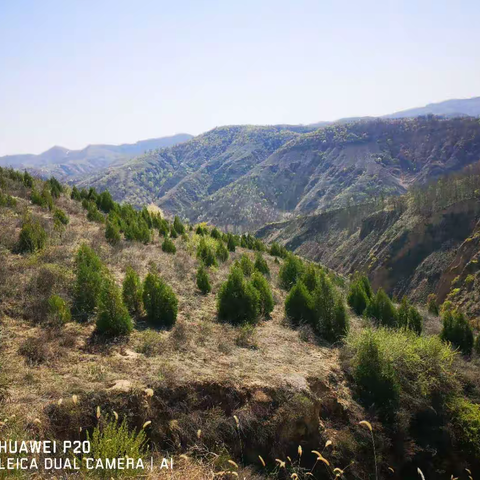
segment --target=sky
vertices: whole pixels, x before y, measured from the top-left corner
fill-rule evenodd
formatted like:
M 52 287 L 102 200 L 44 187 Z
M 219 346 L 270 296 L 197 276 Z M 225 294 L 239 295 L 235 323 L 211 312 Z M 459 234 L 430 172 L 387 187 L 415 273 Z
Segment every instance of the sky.
M 19 153 L 40 153 L 55 145 L 76 149 L 95 143 L 119 144 L 180 133 L 198 134 L 220 125 L 241 124 L 305 124 L 354 116 L 377 116 L 452 98 L 480 97 L 480 2 L 476 0 L 362 0 L 127 0 L 0 0 L 0 155 Z

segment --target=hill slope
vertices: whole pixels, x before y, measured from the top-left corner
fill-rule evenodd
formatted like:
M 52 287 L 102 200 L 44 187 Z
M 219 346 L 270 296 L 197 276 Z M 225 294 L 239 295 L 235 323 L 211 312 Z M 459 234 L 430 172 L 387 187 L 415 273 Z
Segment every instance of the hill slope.
M 38 155 L 29 154 L 23 155 L 9 155 L 0 157 L 0 166 L 11 167 L 18 169 L 27 169 L 32 172 L 45 177 L 53 175 L 62 180 L 87 174 L 104 168 L 114 163 L 120 164 L 133 157 L 142 154 L 147 151 L 171 146 L 189 140 L 193 136 L 186 134 L 178 134 L 173 136 L 140 141 L 134 144 L 110 145 L 90 145 L 81 150 L 69 150 L 63 147 L 56 146 Z
M 423 183 L 442 174 L 458 170 L 480 159 L 480 122 L 471 118 L 440 119 L 426 118 L 392 120 L 380 119 L 328 126 L 311 132 L 311 127 L 276 126 L 272 127 L 221 127 L 199 136 L 186 143 L 135 159 L 120 167 L 110 169 L 108 175 L 87 178 L 83 184 L 92 184 L 101 190 L 107 187 L 117 200 L 124 200 L 137 204 L 153 202 L 172 213 L 179 214 L 194 221 L 209 221 L 220 226 L 245 230 L 294 215 L 309 214 L 351 203 L 361 202 L 370 197 L 404 193 L 410 184 Z

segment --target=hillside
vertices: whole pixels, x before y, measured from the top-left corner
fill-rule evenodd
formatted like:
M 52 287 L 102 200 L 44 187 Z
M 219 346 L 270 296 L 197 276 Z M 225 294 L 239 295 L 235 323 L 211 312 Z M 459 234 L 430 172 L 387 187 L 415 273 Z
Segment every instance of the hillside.
M 113 164 L 120 165 L 126 161 L 147 151 L 171 146 L 189 140 L 193 136 L 186 134 L 179 134 L 172 136 L 140 141 L 134 144 L 110 145 L 89 145 L 81 150 L 69 150 L 63 147 L 56 146 L 38 155 L 29 154 L 21 155 L 9 155 L 0 157 L 0 166 L 21 169 L 27 169 L 32 172 L 45 177 L 53 175 L 62 180 L 74 178 L 100 170 Z
M 436 103 L 429 104 L 423 107 L 414 108 L 386 115 L 385 118 L 404 118 L 428 115 L 435 115 L 447 117 L 469 116 L 476 117 L 480 117 L 480 97 L 474 97 L 476 98 L 464 99 L 453 99 Z
M 273 223 L 259 229 L 256 235 L 263 240 L 279 242 L 303 256 L 322 263 L 346 275 L 359 271 L 367 272 L 374 287 L 382 286 L 388 292 L 400 298 L 404 295 L 420 303 L 425 303 L 429 294 L 436 294 L 440 304 L 448 298 L 465 311 L 473 319 L 480 321 L 480 299 L 477 295 L 480 278 L 476 267 L 480 255 L 479 238 L 480 205 L 478 197 L 480 182 L 477 165 L 458 176 L 448 177 L 421 189 L 411 189 L 406 196 L 389 200 L 384 204 L 372 203 L 333 210 L 322 214 L 297 218 L 285 222 Z
M 260 227 L 266 223 L 297 215 L 310 214 L 353 203 L 361 203 L 372 197 L 403 194 L 411 184 L 420 184 L 446 173 L 459 170 L 480 159 L 480 122 L 471 118 L 444 119 L 422 117 L 414 119 L 361 121 L 324 127 L 314 131 L 291 127 L 222 127 L 195 138 L 181 145 L 135 159 L 103 176 L 89 177 L 81 185 L 92 184 L 100 190 L 108 188 L 116 200 L 124 200 L 138 205 L 153 202 L 166 211 L 194 221 L 208 221 L 225 228 L 248 230 Z
M 157 209 L 139 211 L 114 203 L 108 194 L 68 189 L 53 181 L 45 182 L 11 170 L 0 170 L 0 318 L 0 411 L 4 438 L 60 439 L 96 438 L 93 455 L 125 455 L 126 435 L 143 435 L 147 444 L 137 443 L 127 451 L 130 457 L 153 457 L 157 467 L 162 456 L 174 455 L 174 471 L 129 472 L 134 478 L 197 479 L 218 478 L 254 480 L 296 478 L 417 478 L 417 467 L 429 478 L 447 478 L 468 469 L 479 472 L 480 389 L 477 354 L 457 354 L 437 337 L 442 325 L 438 316 L 409 305 L 406 318 L 420 319 L 415 332 L 393 325 L 386 331 L 387 317 L 358 315 L 344 303 L 356 284 L 317 264 L 310 264 L 274 245 L 268 246 L 248 235 L 235 236 L 201 224 L 192 226 L 160 217 Z M 74 478 L 124 478 L 124 471 L 80 471 Z M 327 225 L 355 227 L 359 213 L 342 220 L 329 220 Z M 202 267 L 211 288 L 198 281 Z M 398 322 L 406 314 L 398 307 Z M 48 478 L 44 470 L 35 478 Z

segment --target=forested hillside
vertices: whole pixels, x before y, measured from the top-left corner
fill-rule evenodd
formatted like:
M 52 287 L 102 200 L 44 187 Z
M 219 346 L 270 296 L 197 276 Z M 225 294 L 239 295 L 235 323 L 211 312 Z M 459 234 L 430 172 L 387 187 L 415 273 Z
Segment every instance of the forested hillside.
M 472 319 L 480 319 L 480 299 L 477 295 L 479 281 L 476 266 L 479 260 L 480 248 L 477 243 L 480 215 L 480 171 L 478 163 L 459 174 L 448 176 L 422 187 L 412 187 L 405 195 L 347 208 L 336 209 L 322 214 L 302 217 L 285 222 L 274 223 L 261 228 L 256 235 L 268 241 L 277 241 L 304 256 L 323 263 L 345 274 L 359 270 L 368 274 L 375 287 L 381 286 L 399 298 L 405 295 L 416 301 L 425 303 L 429 295 L 436 294 L 440 303 L 448 299 L 466 311 Z
M 137 205 L 153 202 L 167 211 L 193 221 L 209 221 L 224 228 L 250 230 L 271 222 L 297 215 L 309 214 L 367 201 L 372 198 L 403 194 L 411 184 L 421 184 L 448 172 L 458 171 L 480 159 L 480 123 L 478 119 L 468 118 L 443 119 L 436 117 L 421 117 L 416 119 L 382 120 L 378 119 L 328 126 L 309 132 L 307 127 L 223 127 L 199 136 L 184 144 L 136 159 L 104 176 L 86 179 L 100 190 L 108 187 L 116 200 L 125 200 Z
M 54 178 L 44 181 L 17 171 L 0 169 L 0 406 L 2 435 L 11 438 L 92 440 L 92 456 L 97 459 L 105 455 L 148 459 L 153 455 L 157 468 L 163 455 L 174 455 L 175 470 L 128 471 L 133 478 L 192 479 L 220 478 L 273 479 L 380 478 L 417 479 L 419 468 L 427 478 L 445 478 L 478 472 L 480 453 L 480 388 L 478 370 L 480 335 L 455 299 L 462 294 L 451 292 L 446 302 L 430 296 L 427 309 L 404 298 L 396 304 L 380 287 L 375 260 L 371 258 L 374 289 L 366 276 L 356 273 L 350 278 L 293 254 L 277 243 L 267 244 L 249 234 L 238 236 L 204 224 L 190 224 L 162 216 L 159 210 L 115 203 L 109 192 L 65 187 Z M 394 205 L 382 205 L 387 219 L 397 208 L 399 219 L 409 210 L 425 218 L 476 196 L 480 182 L 467 177 L 432 186 L 425 195 L 417 191 Z M 366 239 L 378 225 L 367 209 L 379 209 L 377 204 L 357 208 L 342 220 L 332 212 L 332 227 L 355 229 L 358 216 Z M 125 471 L 114 467 L 92 472 L 81 467 L 75 478 L 125 478 Z M 49 472 L 39 471 L 39 478 L 47 478 Z M 3 464 L 9 455 L 0 451 Z
M 62 147 L 56 146 L 38 155 L 29 154 L 17 155 L 9 155 L 0 157 L 0 166 L 22 169 L 27 169 L 31 172 L 46 177 L 53 175 L 62 180 L 78 178 L 106 168 L 111 165 L 119 165 L 136 156 L 143 154 L 147 151 L 168 147 L 189 140 L 193 136 L 186 134 L 179 134 L 174 136 L 140 141 L 134 144 L 110 145 L 89 145 L 81 150 L 72 150 Z

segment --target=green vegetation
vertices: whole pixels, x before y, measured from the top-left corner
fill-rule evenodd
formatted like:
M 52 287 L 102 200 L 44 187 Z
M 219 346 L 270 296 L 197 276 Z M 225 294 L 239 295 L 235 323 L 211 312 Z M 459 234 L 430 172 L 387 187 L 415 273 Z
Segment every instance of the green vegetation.
M 352 309 L 357 315 L 363 315 L 369 303 L 372 296 L 372 291 L 369 280 L 366 276 L 361 276 L 357 275 L 352 279 L 347 297 L 347 301 L 349 305 Z
M 133 323 L 126 307 L 122 300 L 122 295 L 120 290 L 112 278 L 107 277 L 103 282 L 101 293 L 99 297 L 99 309 L 96 324 L 97 332 L 104 335 L 113 337 L 126 335 L 130 334 L 133 329 Z
M 81 320 L 87 320 L 89 316 L 93 315 L 98 305 L 101 291 L 102 292 L 106 274 L 104 265 L 93 249 L 86 244 L 82 244 L 78 249 L 75 260 L 75 266 L 76 280 L 74 290 L 74 314 Z
M 472 351 L 474 340 L 472 327 L 464 314 L 457 310 L 447 310 L 443 315 L 443 326 L 441 336 L 442 340 L 449 342 L 455 347 L 460 349 L 461 352 L 466 355 L 470 355 Z
M 119 244 L 121 240 L 121 235 L 120 230 L 118 224 L 114 223 L 113 221 L 107 220 L 105 232 L 105 237 L 107 241 L 110 245 L 114 246 Z
M 57 208 L 55 208 L 53 216 L 55 222 L 57 222 L 60 224 L 65 225 L 65 226 L 69 224 L 69 218 L 67 214 L 61 209 Z
M 221 262 L 225 262 L 228 260 L 229 256 L 229 252 L 227 248 L 221 240 L 220 241 L 219 239 L 218 244 L 216 251 L 216 258 Z
M 268 264 L 260 252 L 256 252 L 255 258 L 254 269 L 264 275 L 269 276 L 270 274 L 270 270 L 268 266 Z
M 285 311 L 287 316 L 293 324 L 298 326 L 303 323 L 312 324 L 315 318 L 314 303 L 313 297 L 303 282 L 300 281 L 292 287 L 286 298 L 285 305 Z
M 128 425 L 125 418 L 121 423 L 116 419 L 114 421 L 107 416 L 105 420 L 100 422 L 93 430 L 91 434 L 87 430 L 87 440 L 91 445 L 91 451 L 88 455 L 95 459 L 118 458 L 130 457 L 136 460 L 145 458 L 148 452 L 147 439 L 146 432 L 142 429 L 129 431 Z M 128 476 L 137 477 L 141 472 L 135 469 L 102 469 L 104 478 L 119 477 L 123 478 Z
M 246 277 L 250 277 L 253 273 L 254 269 L 254 265 L 247 254 L 242 254 L 238 263 L 238 265 L 241 269 L 243 273 Z
M 272 292 L 270 286 L 268 282 L 263 275 L 259 272 L 254 272 L 251 279 L 251 283 L 258 292 L 259 296 L 259 311 L 262 316 L 269 316 L 273 310 L 274 306 L 274 301 Z
M 352 372 L 362 402 L 368 407 L 374 405 L 376 410 L 384 417 L 393 418 L 401 408 L 408 411 L 412 416 L 414 411 L 425 409 L 434 399 L 439 400 L 445 404 L 453 393 L 457 392 L 458 386 L 452 367 L 454 352 L 437 337 L 418 336 L 413 332 L 380 328 L 365 330 L 349 338 L 349 347 L 352 354 Z
M 142 310 L 142 286 L 140 278 L 136 271 L 132 267 L 128 266 L 126 272 L 122 286 L 122 293 L 123 301 L 129 312 L 136 315 L 140 314 Z
M 278 257 L 285 258 L 288 256 L 288 252 L 286 248 L 274 242 L 271 246 L 269 251 L 270 255 Z
M 196 275 L 196 280 L 197 286 L 201 292 L 205 295 L 211 292 L 212 287 L 211 286 L 207 270 L 203 264 L 201 264 L 198 269 Z
M 259 314 L 260 306 L 260 295 L 256 288 L 250 282 L 245 279 L 242 269 L 234 265 L 227 280 L 221 287 L 218 296 L 217 306 L 218 310 L 218 315 L 221 320 L 227 321 L 235 325 L 246 323 L 252 323 L 256 322 Z
M 32 253 L 37 251 L 43 249 L 47 241 L 47 234 L 39 221 L 28 216 L 24 219 L 17 246 L 19 253 Z
M 427 299 L 427 308 L 428 312 L 434 315 L 438 316 L 439 312 L 436 295 L 434 294 L 430 294 Z
M 170 238 L 166 237 L 163 242 L 162 245 L 162 251 L 166 252 L 167 253 L 175 254 L 176 252 L 176 248 L 175 244 Z
M 395 328 L 398 324 L 398 317 L 396 309 L 389 297 L 382 288 L 379 288 L 376 294 L 372 297 L 365 310 L 365 316 L 373 320 L 379 325 Z
M 64 299 L 58 295 L 55 294 L 50 296 L 48 300 L 48 320 L 51 325 L 56 326 L 61 326 L 67 323 L 71 320 L 71 314 L 70 309 Z
M 285 260 L 279 271 L 279 276 L 282 287 L 287 290 L 290 290 L 304 272 L 304 267 L 303 263 L 297 256 L 293 255 L 289 255 Z
M 398 318 L 398 326 L 401 328 L 406 328 L 411 330 L 420 335 L 422 331 L 423 327 L 423 318 L 415 307 L 409 303 L 406 297 L 404 297 L 399 308 L 397 312 Z
M 201 238 L 197 248 L 197 258 L 204 263 L 206 267 L 217 266 L 217 262 L 216 258 L 215 251 L 212 245 L 203 238 Z
M 178 310 L 178 301 L 175 294 L 170 286 L 165 283 L 156 273 L 149 273 L 145 279 L 143 286 L 143 302 L 149 322 L 159 327 L 163 327 L 170 328 L 175 324 Z

